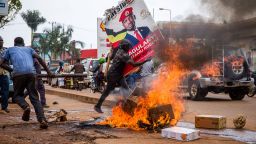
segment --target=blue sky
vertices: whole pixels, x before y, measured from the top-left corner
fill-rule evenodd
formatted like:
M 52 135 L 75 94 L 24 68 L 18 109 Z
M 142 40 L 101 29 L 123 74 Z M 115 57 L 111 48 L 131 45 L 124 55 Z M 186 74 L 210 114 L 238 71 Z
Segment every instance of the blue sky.
M 106 9 L 111 7 L 117 5 L 118 1 L 116 0 L 57 0 L 21 0 L 23 7 L 20 13 L 27 10 L 39 10 L 42 16 L 46 18 L 47 22 L 44 24 L 39 26 L 37 32 L 42 32 L 46 28 L 51 28 L 51 22 L 56 22 L 59 24 L 66 26 L 70 25 L 74 27 L 73 39 L 82 41 L 86 43 L 86 49 L 91 47 L 96 48 L 97 44 L 97 17 L 102 17 L 105 10 Z M 145 0 L 148 7 L 151 12 L 152 12 L 154 8 L 155 16 L 155 21 L 168 21 L 170 16 L 168 11 L 159 11 L 159 7 L 170 9 L 172 10 L 172 17 L 174 20 L 181 17 L 185 17 L 190 14 L 197 14 L 204 13 L 199 6 L 199 0 Z M 14 21 L 10 22 L 10 23 L 0 30 L 0 35 L 4 38 L 5 46 L 13 46 L 13 39 L 18 36 L 24 37 L 26 45 L 30 43 L 30 30 L 20 16 L 20 14 L 18 14 Z

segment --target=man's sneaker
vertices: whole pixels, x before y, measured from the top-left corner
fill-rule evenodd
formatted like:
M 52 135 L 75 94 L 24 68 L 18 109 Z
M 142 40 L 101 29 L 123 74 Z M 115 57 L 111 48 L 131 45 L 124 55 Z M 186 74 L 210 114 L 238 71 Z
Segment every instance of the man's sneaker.
M 94 110 L 99 113 L 103 113 L 103 112 L 100 107 L 94 106 Z
M 40 124 L 40 128 L 43 129 L 47 129 L 48 127 L 48 122 L 45 120 L 43 120 L 39 122 Z
M 43 104 L 43 108 L 49 108 L 51 106 L 49 106 L 45 104 L 44 106 Z
M 23 113 L 22 120 L 25 121 L 29 121 L 30 117 L 30 108 L 28 106 L 24 111 Z

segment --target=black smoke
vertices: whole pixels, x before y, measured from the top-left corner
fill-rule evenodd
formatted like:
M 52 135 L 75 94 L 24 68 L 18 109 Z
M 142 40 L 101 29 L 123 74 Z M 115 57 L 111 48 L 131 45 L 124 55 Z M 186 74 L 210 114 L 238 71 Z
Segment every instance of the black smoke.
M 197 14 L 192 14 L 188 16 L 182 21 L 187 22 L 194 22 L 203 23 L 207 22 L 206 18 L 201 15 Z
M 202 6 L 206 7 L 215 18 L 220 20 L 227 21 L 237 21 L 249 18 L 254 17 L 256 16 L 256 1 L 254 0 L 200 0 L 202 5 Z

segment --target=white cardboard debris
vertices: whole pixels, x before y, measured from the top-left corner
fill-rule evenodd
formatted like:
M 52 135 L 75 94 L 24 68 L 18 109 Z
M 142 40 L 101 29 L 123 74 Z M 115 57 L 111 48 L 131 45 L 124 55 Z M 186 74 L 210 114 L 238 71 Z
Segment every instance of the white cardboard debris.
M 200 137 L 200 131 L 198 130 L 191 129 L 179 127 L 170 127 L 172 128 L 168 128 L 162 129 L 162 130 L 161 134 L 163 138 L 164 137 L 174 139 L 182 141 L 191 141 L 197 139 L 201 138 Z

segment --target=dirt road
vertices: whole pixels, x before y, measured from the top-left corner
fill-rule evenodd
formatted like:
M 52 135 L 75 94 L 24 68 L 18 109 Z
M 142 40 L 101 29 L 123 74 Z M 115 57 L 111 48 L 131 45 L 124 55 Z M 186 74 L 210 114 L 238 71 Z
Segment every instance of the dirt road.
M 51 123 L 48 130 L 39 130 L 38 125 L 36 122 L 34 113 L 32 113 L 32 118 L 30 122 L 26 123 L 21 120 L 22 111 L 15 104 L 10 104 L 10 114 L 0 114 L 0 144 L 18 144 L 37 143 L 41 144 L 60 143 L 92 144 L 97 143 L 97 144 L 118 143 L 122 144 L 125 143 L 129 144 L 131 143 L 140 144 L 144 143 L 151 144 L 182 143 L 177 141 L 163 138 L 157 133 L 150 133 L 143 131 L 134 131 L 126 129 L 117 129 L 102 127 L 79 127 L 79 121 L 89 120 L 96 117 L 103 116 L 93 112 L 93 105 L 84 103 L 74 100 L 52 95 L 47 95 L 48 104 L 50 105 L 50 109 L 45 109 L 46 115 L 50 115 L 63 107 L 68 113 L 68 121 L 64 123 Z M 182 121 L 194 122 L 194 115 L 199 114 L 220 114 L 228 117 L 228 127 L 232 127 L 230 119 L 238 113 L 244 112 L 246 114 L 248 121 L 247 129 L 255 129 L 255 112 L 253 112 L 256 102 L 256 98 L 246 98 L 245 101 L 235 102 L 229 101 L 229 97 L 215 97 L 207 99 L 205 102 L 196 102 L 188 100 L 185 100 L 185 104 L 187 109 L 183 116 Z M 223 144 L 239 144 L 244 142 L 239 142 L 232 139 L 218 137 L 218 136 L 202 134 L 201 139 L 187 143 L 196 144 Z M 111 113 L 111 109 L 107 107 L 104 107 L 105 115 L 109 115 Z M 56 105 L 51 104 L 55 101 L 59 103 Z

